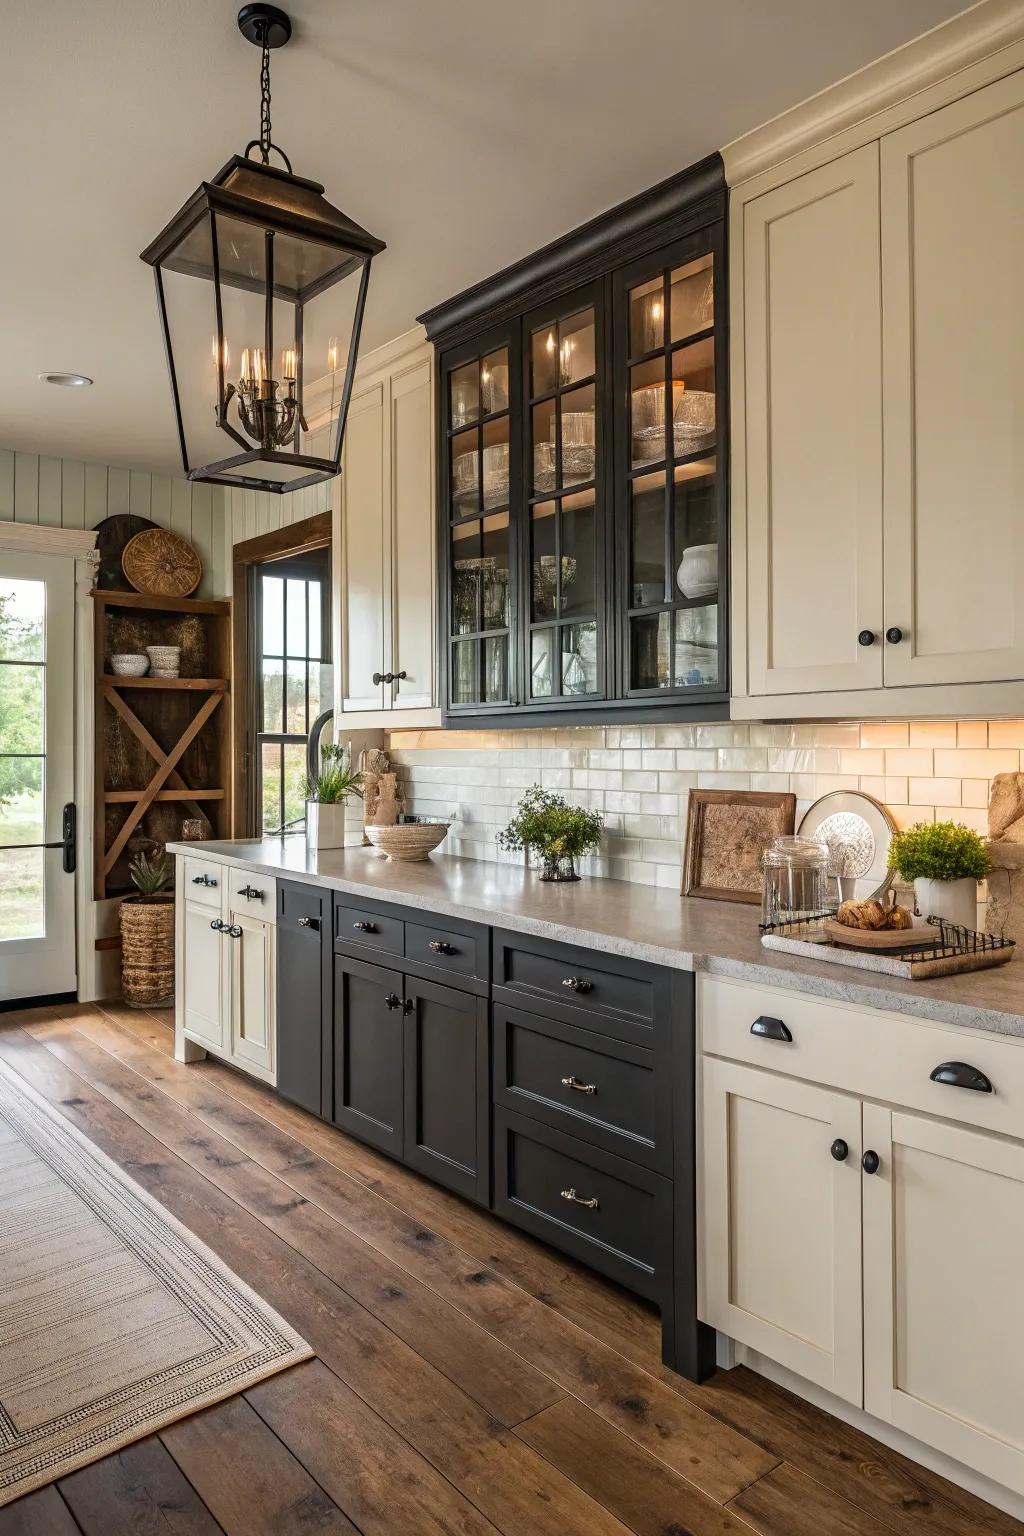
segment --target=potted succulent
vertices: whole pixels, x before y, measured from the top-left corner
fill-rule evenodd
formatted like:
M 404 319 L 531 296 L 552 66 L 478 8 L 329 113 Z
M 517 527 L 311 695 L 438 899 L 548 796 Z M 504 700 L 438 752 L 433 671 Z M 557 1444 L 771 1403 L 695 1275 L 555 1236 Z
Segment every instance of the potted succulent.
M 345 846 L 346 802 L 350 796 L 361 797 L 361 774 L 352 770 L 349 751 L 338 744 L 327 743 L 321 749 L 320 769 L 315 776 L 307 776 L 305 782 L 307 846 L 314 850 L 336 849 Z
M 541 879 L 548 881 L 574 881 L 580 878 L 575 869 L 575 859 L 599 847 L 602 830 L 601 813 L 568 804 L 563 796 L 533 785 L 520 800 L 515 817 L 497 836 L 498 847 L 512 851 L 536 851 L 542 859 Z
M 134 1007 L 168 1006 L 174 999 L 174 892 L 169 888 L 172 878 L 172 864 L 166 852 L 158 851 L 149 856 L 140 852 L 129 864 L 130 876 L 138 892 L 122 899 L 120 910 L 122 992 L 125 1002 Z
M 925 917 L 934 916 L 970 929 L 977 927 L 977 883 L 989 873 L 991 861 L 983 839 L 972 829 L 951 821 L 918 824 L 893 835 L 888 855 L 888 864 L 904 882 L 913 884 L 917 909 Z

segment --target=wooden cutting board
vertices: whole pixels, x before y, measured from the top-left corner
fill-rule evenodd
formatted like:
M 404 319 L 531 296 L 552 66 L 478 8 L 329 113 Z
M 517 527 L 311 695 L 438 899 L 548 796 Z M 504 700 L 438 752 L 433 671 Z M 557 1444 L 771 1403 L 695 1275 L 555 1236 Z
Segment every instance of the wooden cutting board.
M 917 950 L 939 942 L 942 936 L 939 928 L 931 926 L 899 930 L 873 930 L 853 928 L 832 919 L 826 919 L 823 925 L 827 937 L 835 943 L 846 947 L 877 952 L 889 952 L 911 949 Z

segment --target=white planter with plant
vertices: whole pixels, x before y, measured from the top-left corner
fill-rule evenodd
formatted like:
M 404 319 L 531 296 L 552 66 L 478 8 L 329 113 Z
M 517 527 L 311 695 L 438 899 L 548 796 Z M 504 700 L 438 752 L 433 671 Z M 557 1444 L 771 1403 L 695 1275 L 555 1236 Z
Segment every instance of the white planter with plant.
M 923 917 L 936 917 L 971 930 L 977 927 L 978 882 L 989 873 L 991 862 L 985 843 L 978 833 L 958 823 L 947 822 L 919 823 L 893 836 L 888 855 L 888 864 L 904 882 L 913 884 L 916 906 Z
M 574 881 L 580 878 L 575 869 L 575 859 L 599 847 L 602 831 L 601 813 L 568 804 L 563 796 L 533 785 L 520 800 L 515 818 L 497 835 L 497 846 L 510 851 L 536 851 L 542 859 L 541 879 L 547 881 Z
M 316 776 L 307 776 L 305 784 L 306 806 L 306 838 L 308 847 L 315 851 L 343 848 L 345 844 L 346 804 L 350 797 L 361 798 L 361 774 L 352 771 L 350 755 L 343 746 L 328 743 L 322 747 L 320 768 Z

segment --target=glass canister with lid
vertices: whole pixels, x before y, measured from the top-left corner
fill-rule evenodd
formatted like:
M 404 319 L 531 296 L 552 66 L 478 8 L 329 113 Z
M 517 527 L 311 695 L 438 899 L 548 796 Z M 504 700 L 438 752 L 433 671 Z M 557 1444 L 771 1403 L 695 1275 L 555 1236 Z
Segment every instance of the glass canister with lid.
M 833 892 L 835 883 L 828 873 L 829 853 L 824 843 L 798 836 L 777 837 L 763 856 L 763 879 L 762 922 L 768 924 L 818 917 L 834 908 Z M 813 930 L 807 928 L 800 936 L 810 938 L 815 936 Z

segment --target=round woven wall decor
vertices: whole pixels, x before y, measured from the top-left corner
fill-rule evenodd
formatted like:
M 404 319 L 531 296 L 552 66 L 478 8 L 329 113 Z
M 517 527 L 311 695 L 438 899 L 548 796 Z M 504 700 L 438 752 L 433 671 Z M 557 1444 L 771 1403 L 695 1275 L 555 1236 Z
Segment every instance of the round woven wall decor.
M 197 553 L 187 541 L 170 531 L 157 527 L 138 533 L 125 546 L 122 558 L 124 574 L 135 589 L 144 594 L 183 598 L 196 590 L 202 575 L 202 563 Z

